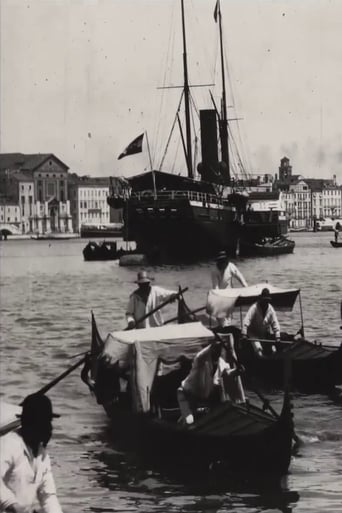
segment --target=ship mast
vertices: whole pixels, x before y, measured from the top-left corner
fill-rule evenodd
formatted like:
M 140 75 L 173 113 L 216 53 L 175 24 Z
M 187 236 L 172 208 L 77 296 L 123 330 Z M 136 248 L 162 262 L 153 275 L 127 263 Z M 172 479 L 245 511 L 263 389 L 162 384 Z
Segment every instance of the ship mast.
M 192 160 L 191 133 L 190 110 L 190 92 L 188 78 L 187 58 L 186 45 L 185 23 L 184 8 L 184 0 L 181 0 L 182 23 L 183 41 L 183 59 L 184 81 L 184 90 L 185 112 L 186 136 L 186 159 L 188 172 L 188 176 L 192 178 L 194 177 L 193 173 Z
M 216 9 L 216 14 L 218 17 L 219 24 L 220 46 L 221 67 L 222 85 L 221 112 L 221 117 L 219 121 L 219 128 L 221 145 L 221 149 L 222 161 L 226 164 L 227 168 L 227 179 L 230 184 L 230 163 L 229 154 L 228 131 L 227 104 L 226 95 L 225 74 L 224 57 L 223 46 L 222 23 L 222 19 L 220 5 L 220 0 L 217 0 Z

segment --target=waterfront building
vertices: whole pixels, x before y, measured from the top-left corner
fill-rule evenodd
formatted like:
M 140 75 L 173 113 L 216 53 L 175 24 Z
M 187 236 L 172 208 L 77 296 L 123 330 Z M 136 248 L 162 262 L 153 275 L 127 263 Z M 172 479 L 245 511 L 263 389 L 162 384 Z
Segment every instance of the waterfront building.
M 72 232 L 72 226 L 70 210 L 70 203 L 68 199 L 68 166 L 52 154 L 33 154 L 9 153 L 0 155 L 0 189 L 2 195 L 20 208 L 21 233 L 31 232 L 40 234 L 54 232 Z
M 78 176 L 74 173 L 70 179 L 69 188 L 69 192 L 71 204 L 72 217 L 73 227 L 74 231 L 80 232 L 82 225 L 102 226 L 104 227 L 108 226 L 112 223 L 117 223 L 122 221 L 121 214 L 110 207 L 107 202 L 107 198 L 109 195 L 109 177 L 102 177 Z
M 275 190 L 283 191 L 283 196 L 285 205 L 285 209 L 288 219 L 290 228 L 299 229 L 314 229 L 317 221 L 326 217 L 337 218 L 341 218 L 342 208 L 342 189 L 336 182 L 335 174 L 332 179 L 320 179 L 306 178 L 302 175 L 297 174 L 293 176 L 290 161 L 287 157 L 282 157 L 279 169 L 279 179 L 276 174 L 274 185 Z

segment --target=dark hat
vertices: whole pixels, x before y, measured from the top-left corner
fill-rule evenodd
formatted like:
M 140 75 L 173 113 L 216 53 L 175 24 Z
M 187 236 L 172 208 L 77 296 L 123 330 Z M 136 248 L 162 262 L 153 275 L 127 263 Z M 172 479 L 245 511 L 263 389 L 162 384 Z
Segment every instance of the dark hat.
M 220 251 L 222 252 L 219 252 L 216 258 L 216 261 L 219 261 L 227 259 L 227 253 L 224 251 Z
M 49 398 L 45 395 L 37 393 L 35 393 L 26 397 L 22 403 L 22 415 L 16 415 L 20 418 L 26 417 L 24 418 L 29 419 L 35 420 L 57 418 L 61 416 L 52 412 L 52 404 Z
M 146 271 L 144 269 L 143 271 L 139 271 L 137 274 L 137 279 L 135 282 L 135 283 L 140 284 L 152 282 L 151 281 L 155 279 L 153 277 L 149 277 Z
M 264 290 L 263 288 L 260 295 L 260 299 L 266 299 L 270 300 L 272 299 L 271 296 L 270 292 L 268 288 L 264 288 Z

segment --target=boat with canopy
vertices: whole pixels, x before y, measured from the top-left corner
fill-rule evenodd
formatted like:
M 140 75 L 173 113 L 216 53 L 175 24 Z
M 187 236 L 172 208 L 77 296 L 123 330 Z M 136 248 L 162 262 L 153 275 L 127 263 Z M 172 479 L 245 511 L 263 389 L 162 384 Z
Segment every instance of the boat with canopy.
M 277 346 L 277 351 L 273 352 L 269 350 L 272 340 L 261 340 L 265 352 L 261 355 L 254 351 L 251 340 L 240 340 L 240 329 L 234 325 L 226 330 L 234 332 L 235 348 L 239 361 L 245 366 L 248 376 L 255 376 L 272 385 L 278 387 L 283 387 L 283 368 L 286 360 L 291 360 L 291 383 L 297 390 L 305 392 L 329 392 L 342 383 L 342 344 L 339 346 L 325 345 L 319 342 L 309 342 L 304 335 L 304 326 L 300 288 L 284 289 L 265 282 L 243 288 L 217 289 L 209 291 L 207 299 L 206 311 L 209 316 L 207 323 L 211 328 L 219 330 L 213 323 L 213 319 L 230 316 L 236 310 L 240 311 L 240 322 L 242 328 L 243 310 L 255 303 L 264 288 L 268 288 L 272 299 L 271 303 L 276 311 L 291 312 L 298 298 L 299 300 L 301 323 L 300 329 L 294 334 L 281 333 L 281 341 Z
M 228 400 L 209 406 L 204 404 L 194 412 L 195 420 L 191 427 L 182 422 L 177 400 L 177 389 L 188 372 L 193 358 L 203 347 L 215 342 L 215 334 L 199 322 L 195 322 L 134 330 L 115 331 L 102 340 L 92 315 L 92 341 L 90 357 L 82 373 L 82 378 L 95 393 L 98 403 L 103 406 L 111 421 L 114 441 L 141 454 L 155 464 L 165 466 L 181 465 L 199 468 L 215 463 L 223 464 L 233 471 L 274 473 L 281 475 L 287 472 L 290 464 L 294 429 L 291 401 L 288 393 L 284 394 L 282 409 L 279 414 L 250 403 L 236 404 Z M 162 373 L 159 369 L 162 361 Z

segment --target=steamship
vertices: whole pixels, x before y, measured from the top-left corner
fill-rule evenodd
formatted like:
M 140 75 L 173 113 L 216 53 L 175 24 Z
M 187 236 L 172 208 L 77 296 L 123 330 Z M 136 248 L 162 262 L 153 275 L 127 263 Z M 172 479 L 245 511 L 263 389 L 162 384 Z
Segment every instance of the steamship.
M 185 134 L 181 133 L 187 170 L 187 177 L 154 170 L 136 175 L 125 180 L 112 177 L 110 195 L 107 200 L 112 208 L 123 208 L 124 232 L 124 240 L 136 242 L 137 250 L 148 257 L 165 263 L 177 261 L 186 262 L 208 259 L 216 255 L 218 251 L 225 250 L 229 255 L 236 256 L 241 237 L 257 233 L 262 237 L 271 231 L 273 236 L 284 231 L 283 223 L 277 217 L 277 213 L 273 211 L 272 220 L 249 212 L 247 226 L 244 219 L 247 209 L 248 195 L 237 192 L 232 186 L 230 174 L 227 109 L 223 47 L 221 10 L 218 0 L 216 13 L 220 37 L 222 90 L 221 113 L 217 108 L 200 110 L 201 153 L 202 161 L 197 167 L 198 179 L 195 179 L 192 161 L 192 143 L 190 105 L 190 89 L 188 78 L 184 7 L 184 0 L 181 0 L 183 39 L 183 66 L 184 78 L 183 91 L 185 118 Z M 218 139 L 220 143 L 221 155 L 219 161 Z

